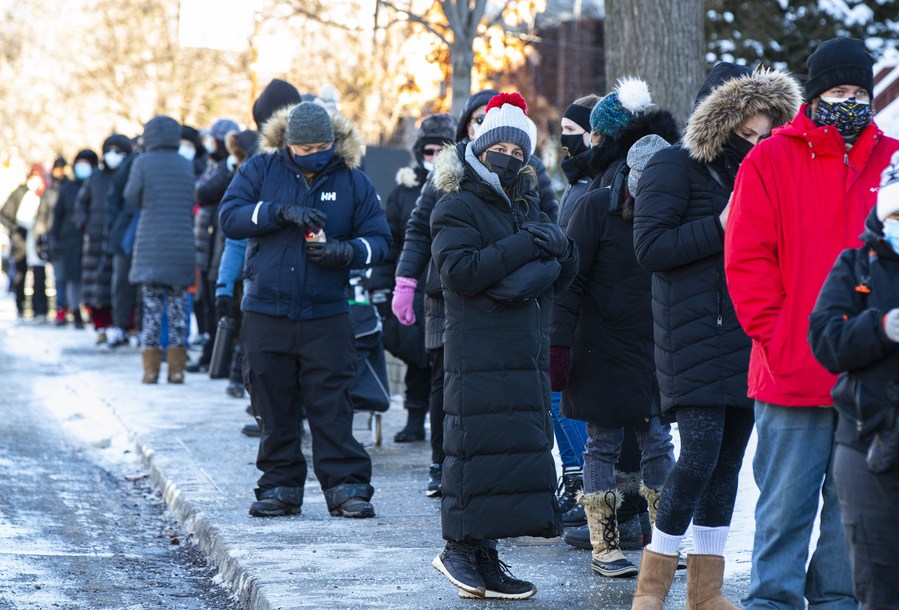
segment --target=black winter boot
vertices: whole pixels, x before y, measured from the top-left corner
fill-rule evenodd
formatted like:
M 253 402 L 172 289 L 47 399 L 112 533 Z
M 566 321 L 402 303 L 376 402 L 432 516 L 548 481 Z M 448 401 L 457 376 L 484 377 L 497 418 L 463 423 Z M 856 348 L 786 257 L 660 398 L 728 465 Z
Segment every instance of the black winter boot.
M 558 502 L 561 513 L 566 513 L 577 506 L 577 492 L 583 490 L 583 474 L 582 470 L 579 470 L 571 472 L 563 473 L 557 493 L 558 495 Z
M 481 546 L 478 557 L 478 571 L 484 581 L 486 589 L 483 597 L 489 599 L 526 599 L 536 594 L 536 588 L 533 583 L 515 578 L 509 571 L 509 566 L 499 559 L 497 550 Z M 466 598 L 475 597 L 475 596 L 461 589 L 458 596 Z
M 394 436 L 394 442 L 399 443 L 405 443 L 425 440 L 424 421 L 427 414 L 427 409 L 411 406 L 407 408 L 408 413 L 406 426 Z
M 433 559 L 432 566 L 444 575 L 451 583 L 462 591 L 476 598 L 484 598 L 486 591 L 486 586 L 484 580 L 479 571 L 479 557 L 481 550 L 481 546 L 457 542 L 447 541 L 444 550 Z
M 296 514 L 300 514 L 304 488 L 300 487 L 276 487 L 267 489 L 256 489 L 257 501 L 252 503 L 248 513 L 253 517 L 265 517 L 284 516 Z

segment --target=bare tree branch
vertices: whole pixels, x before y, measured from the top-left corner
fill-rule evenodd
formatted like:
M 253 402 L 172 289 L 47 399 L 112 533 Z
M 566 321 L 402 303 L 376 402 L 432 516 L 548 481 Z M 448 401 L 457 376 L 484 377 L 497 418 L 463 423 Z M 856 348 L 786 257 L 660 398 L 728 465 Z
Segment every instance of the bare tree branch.
M 406 9 L 401 8 L 392 3 L 387 0 L 376 0 L 381 5 L 387 7 L 399 13 L 406 15 L 408 21 L 421 25 L 428 31 L 437 37 L 445 44 L 448 46 L 452 45 L 445 35 L 445 34 L 437 30 L 434 25 L 417 15 Z M 452 29 L 452 24 L 450 21 L 450 26 Z
M 353 27 L 323 18 L 314 11 L 303 7 L 292 1 L 290 5 L 294 13 L 308 18 L 320 24 L 330 27 L 341 29 L 346 31 L 359 33 L 365 31 L 361 28 Z

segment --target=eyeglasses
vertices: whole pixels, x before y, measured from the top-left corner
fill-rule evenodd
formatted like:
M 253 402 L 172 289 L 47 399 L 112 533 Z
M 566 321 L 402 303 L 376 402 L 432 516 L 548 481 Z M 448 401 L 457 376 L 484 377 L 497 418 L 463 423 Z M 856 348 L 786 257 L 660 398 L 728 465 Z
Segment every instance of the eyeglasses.
M 433 156 L 440 152 L 440 148 L 424 148 L 423 151 L 422 155 L 426 157 L 430 156 Z

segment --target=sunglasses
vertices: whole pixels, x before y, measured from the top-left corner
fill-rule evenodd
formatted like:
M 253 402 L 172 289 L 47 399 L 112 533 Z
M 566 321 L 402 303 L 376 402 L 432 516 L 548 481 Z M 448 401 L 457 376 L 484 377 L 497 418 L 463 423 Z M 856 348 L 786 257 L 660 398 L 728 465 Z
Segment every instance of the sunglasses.
M 440 148 L 424 148 L 423 151 L 423 156 L 427 157 L 429 156 L 433 156 L 440 152 Z

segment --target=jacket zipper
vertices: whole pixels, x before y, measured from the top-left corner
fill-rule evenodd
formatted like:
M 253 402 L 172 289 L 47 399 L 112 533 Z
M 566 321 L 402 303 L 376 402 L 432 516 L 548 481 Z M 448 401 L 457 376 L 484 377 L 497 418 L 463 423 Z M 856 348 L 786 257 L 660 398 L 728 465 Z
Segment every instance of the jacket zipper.
M 723 294 L 721 272 L 720 270 L 716 270 L 716 286 L 717 308 L 716 326 L 719 328 L 723 327 Z

